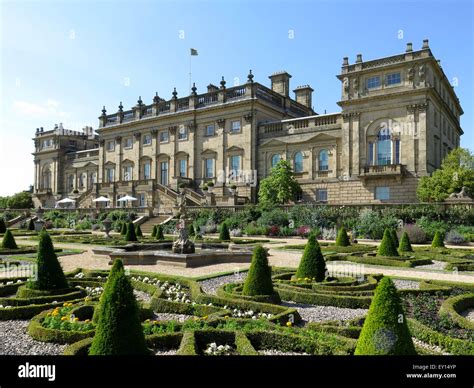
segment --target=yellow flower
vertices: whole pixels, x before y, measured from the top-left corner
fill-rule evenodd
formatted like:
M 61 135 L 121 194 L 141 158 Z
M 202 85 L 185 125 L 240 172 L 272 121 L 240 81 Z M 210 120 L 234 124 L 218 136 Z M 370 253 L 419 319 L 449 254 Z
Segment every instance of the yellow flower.
M 293 324 L 289 321 L 285 324 L 289 327 L 293 326 L 291 325 Z
M 75 319 L 74 317 L 74 322 L 80 321 L 79 320 L 79 319 L 77 316 Z
M 154 321 L 153 324 L 156 325 L 158 324 L 158 321 Z
M 209 316 L 204 316 L 203 319 L 207 319 L 208 317 Z
M 61 316 L 61 321 L 64 321 L 68 318 L 64 316 L 62 318 Z
M 87 319 L 83 322 L 88 323 L 91 321 L 88 319 Z
M 194 319 L 193 317 L 194 321 L 198 321 L 199 319 L 199 317 L 194 317 Z
M 223 318 L 228 319 L 230 317 L 227 315 Z
M 68 303 L 63 303 L 63 307 L 67 307 L 68 305 Z
M 150 323 L 150 319 L 148 319 L 144 322 L 149 323 Z

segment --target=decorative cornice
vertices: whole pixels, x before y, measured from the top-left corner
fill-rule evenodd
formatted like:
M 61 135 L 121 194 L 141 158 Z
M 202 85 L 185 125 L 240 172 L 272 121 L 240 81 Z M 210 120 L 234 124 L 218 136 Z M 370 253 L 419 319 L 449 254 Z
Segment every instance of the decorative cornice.
M 168 127 L 168 131 L 169 129 L 170 133 L 174 133 L 173 134 L 177 132 L 175 131 L 179 128 L 178 127 L 177 125 L 172 125 Z
M 253 115 L 252 113 L 249 113 L 243 116 L 246 122 L 249 123 L 252 121 Z
M 141 133 L 139 132 L 134 132 L 134 134 L 133 134 L 136 140 L 139 140 L 141 137 Z
M 156 135 L 158 133 L 158 129 L 153 129 L 150 131 L 152 135 Z
M 406 106 L 407 110 L 407 113 L 412 114 L 413 114 L 416 112 L 426 112 L 428 108 L 428 102 L 424 102 L 426 103 L 415 104 L 411 104 Z
M 119 136 L 115 137 L 115 139 L 116 143 L 120 144 L 122 140 L 122 137 L 120 136 Z
M 346 113 L 342 113 L 342 117 L 344 122 L 348 122 L 351 118 L 354 119 L 358 119 L 360 115 L 360 112 L 350 112 Z
M 217 119 L 216 121 L 218 125 L 219 129 L 223 129 L 225 125 L 225 121 L 227 120 L 224 119 Z

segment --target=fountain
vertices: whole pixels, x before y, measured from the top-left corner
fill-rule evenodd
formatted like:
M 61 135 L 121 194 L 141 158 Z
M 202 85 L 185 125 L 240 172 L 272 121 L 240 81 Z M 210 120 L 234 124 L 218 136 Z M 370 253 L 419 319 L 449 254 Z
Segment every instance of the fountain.
M 181 191 L 178 197 L 178 209 L 179 213 L 180 221 L 178 225 L 179 236 L 177 240 L 173 243 L 172 250 L 173 253 L 178 253 L 182 254 L 195 253 L 195 245 L 188 237 L 188 227 L 190 219 L 187 217 L 186 202 L 184 191 Z

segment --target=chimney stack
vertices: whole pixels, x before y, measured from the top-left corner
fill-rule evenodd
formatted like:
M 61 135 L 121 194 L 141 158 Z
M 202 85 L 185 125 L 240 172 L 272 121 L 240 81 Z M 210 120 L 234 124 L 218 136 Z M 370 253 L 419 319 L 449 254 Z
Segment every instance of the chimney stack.
M 424 39 L 423 42 L 422 49 L 429 49 L 429 41 L 428 39 Z
M 294 90 L 296 103 L 297 102 L 311 109 L 312 109 L 312 93 L 314 90 L 308 85 L 301 85 L 303 86 L 299 86 Z
M 269 77 L 271 81 L 271 89 L 285 97 L 289 97 L 289 92 L 290 88 L 289 81 L 292 76 L 288 73 L 285 71 L 282 71 L 274 73 L 270 76 Z
M 362 61 L 362 54 L 357 54 L 356 63 L 361 63 Z
M 407 43 L 406 48 L 406 52 L 412 52 L 413 50 L 413 46 L 411 42 L 409 43 Z

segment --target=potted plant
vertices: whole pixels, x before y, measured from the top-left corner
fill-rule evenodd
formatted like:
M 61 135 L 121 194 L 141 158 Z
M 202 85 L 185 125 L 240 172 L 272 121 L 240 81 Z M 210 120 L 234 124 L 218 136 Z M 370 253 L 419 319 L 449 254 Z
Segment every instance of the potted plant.
M 234 184 L 233 183 L 230 187 L 230 191 L 232 195 L 235 195 L 237 190 L 237 186 Z
M 214 188 L 214 183 L 211 181 L 207 183 L 208 191 L 211 192 L 212 192 L 213 186 Z

